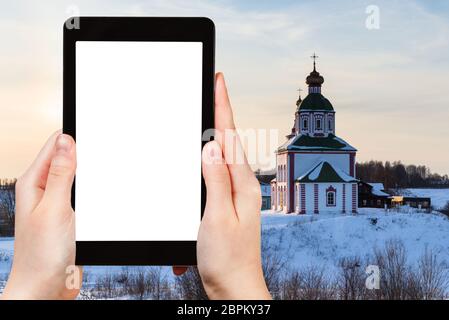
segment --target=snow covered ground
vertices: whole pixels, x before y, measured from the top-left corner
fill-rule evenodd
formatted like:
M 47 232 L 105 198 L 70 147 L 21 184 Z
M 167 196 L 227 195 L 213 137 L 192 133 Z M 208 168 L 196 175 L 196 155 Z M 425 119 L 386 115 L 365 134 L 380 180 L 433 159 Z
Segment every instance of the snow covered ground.
M 449 189 L 417 189 L 411 188 L 413 189 L 406 189 L 410 194 L 419 197 L 430 197 L 431 199 L 432 206 L 437 210 L 443 208 L 449 201 Z
M 381 249 L 387 240 L 401 240 L 405 246 L 410 263 L 414 264 L 420 257 L 426 248 L 437 254 L 440 261 L 449 263 L 449 218 L 437 213 L 418 213 L 411 209 L 409 213 L 387 213 L 381 209 L 364 208 L 359 210 L 359 215 L 342 214 L 338 215 L 322 213 L 318 215 L 288 215 L 266 211 L 262 212 L 262 220 L 264 237 L 269 239 L 269 246 L 286 256 L 289 267 L 294 269 L 314 266 L 323 267 L 329 272 L 333 273 L 336 269 L 341 258 L 346 257 L 358 256 L 364 259 L 372 255 L 374 248 Z
M 289 267 L 293 269 L 312 266 L 323 267 L 329 272 L 333 272 L 337 267 L 338 260 L 343 257 L 354 256 L 367 257 L 371 255 L 375 247 L 383 248 L 385 241 L 392 239 L 401 239 L 407 251 L 409 263 L 414 264 L 427 248 L 438 254 L 439 260 L 449 262 L 449 218 L 436 212 L 430 213 L 420 213 L 413 209 L 403 209 L 401 213 L 393 212 L 386 213 L 383 209 L 361 208 L 358 215 L 321 213 L 317 215 L 289 215 L 268 211 L 262 211 L 262 228 L 264 242 L 286 260 Z M 13 238 L 0 238 L 0 293 L 11 266 L 13 252 Z M 435 207 L 443 206 L 449 199 L 449 189 L 408 189 L 418 196 L 430 196 Z M 89 282 L 99 275 L 119 273 L 122 267 L 86 267 L 85 270 L 89 277 Z M 171 268 L 164 267 L 163 272 L 171 275 Z

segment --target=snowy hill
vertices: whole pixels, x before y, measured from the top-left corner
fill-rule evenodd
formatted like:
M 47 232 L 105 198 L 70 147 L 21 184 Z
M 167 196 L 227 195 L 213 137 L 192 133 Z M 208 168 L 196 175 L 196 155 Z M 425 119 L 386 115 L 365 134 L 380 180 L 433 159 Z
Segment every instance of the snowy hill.
M 305 215 L 289 215 L 264 211 L 262 215 L 264 237 L 269 239 L 269 247 L 274 248 L 284 256 L 288 257 L 287 263 L 292 269 L 310 267 L 324 267 L 330 274 L 337 268 L 339 259 L 346 257 L 358 256 L 364 259 L 373 254 L 374 248 L 382 248 L 387 240 L 401 240 L 405 246 L 410 263 L 414 264 L 427 248 L 437 254 L 441 262 L 445 261 L 449 264 L 449 218 L 437 213 L 431 214 L 417 213 L 412 210 L 408 213 L 386 213 L 381 209 L 364 208 L 359 210 L 359 215 L 337 215 L 333 214 Z

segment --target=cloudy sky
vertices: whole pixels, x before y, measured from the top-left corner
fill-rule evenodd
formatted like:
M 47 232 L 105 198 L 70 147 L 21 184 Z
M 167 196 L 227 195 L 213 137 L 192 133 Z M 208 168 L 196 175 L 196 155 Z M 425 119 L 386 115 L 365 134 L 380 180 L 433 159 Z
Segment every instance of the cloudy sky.
M 317 67 L 325 79 L 322 93 L 332 101 L 337 113 L 336 133 L 358 149 L 358 160 L 400 160 L 406 163 L 429 165 L 433 172 L 449 173 L 449 1 L 420 1 L 401 0 L 389 1 L 289 1 L 194 0 L 190 1 L 149 0 L 69 1 L 1 1 L 0 5 L 0 177 L 16 177 L 28 166 L 49 134 L 61 127 L 62 107 L 62 23 L 68 15 L 207 16 L 215 20 L 217 35 L 217 69 L 224 72 L 228 83 L 238 126 L 242 128 L 280 129 L 281 139 L 292 126 L 298 87 L 306 88 L 304 81 L 312 66 L 310 56 L 314 51 L 320 56 Z M 365 9 L 370 5 L 377 5 L 380 11 L 380 29 L 367 29 L 365 23 L 368 16 Z

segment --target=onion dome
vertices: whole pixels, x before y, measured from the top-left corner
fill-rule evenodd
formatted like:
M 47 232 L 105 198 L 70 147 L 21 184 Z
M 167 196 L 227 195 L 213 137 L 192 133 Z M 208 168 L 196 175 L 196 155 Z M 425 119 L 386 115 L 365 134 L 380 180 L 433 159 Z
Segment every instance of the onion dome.
M 324 78 L 320 74 L 315 68 L 315 62 L 314 65 L 314 70 L 307 76 L 306 80 L 306 84 L 310 86 L 308 87 L 320 87 L 324 82 Z
M 301 104 L 302 100 L 300 92 L 303 90 L 299 88 L 298 90 L 299 94 L 298 99 L 296 102 L 296 106 L 300 107 L 298 106 Z

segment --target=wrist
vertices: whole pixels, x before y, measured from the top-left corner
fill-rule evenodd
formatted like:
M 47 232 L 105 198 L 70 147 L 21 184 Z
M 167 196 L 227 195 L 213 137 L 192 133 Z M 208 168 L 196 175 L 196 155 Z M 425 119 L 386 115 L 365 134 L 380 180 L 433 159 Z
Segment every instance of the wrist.
M 55 282 L 57 283 L 62 282 L 53 277 L 42 275 L 36 278 L 14 272 L 13 268 L 8 279 L 3 294 L 1 297 L 2 300 L 51 300 L 70 299 L 66 293 L 67 290 L 63 287 L 55 287 Z
M 245 275 L 240 273 L 237 277 L 230 277 L 222 278 L 223 280 L 218 283 L 211 283 L 205 282 L 204 286 L 209 299 L 214 300 L 271 300 L 272 298 L 267 288 L 262 272 L 255 274 L 254 273 Z

